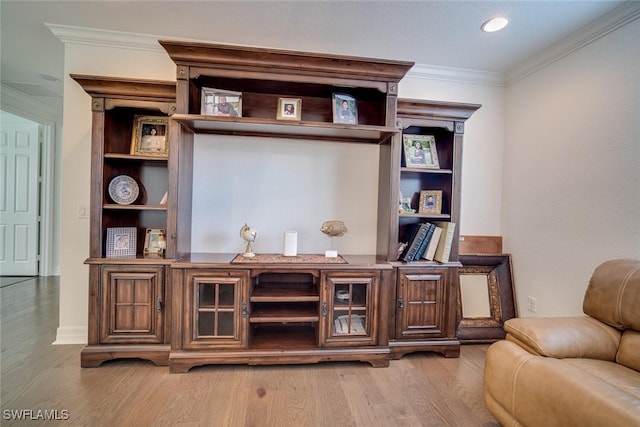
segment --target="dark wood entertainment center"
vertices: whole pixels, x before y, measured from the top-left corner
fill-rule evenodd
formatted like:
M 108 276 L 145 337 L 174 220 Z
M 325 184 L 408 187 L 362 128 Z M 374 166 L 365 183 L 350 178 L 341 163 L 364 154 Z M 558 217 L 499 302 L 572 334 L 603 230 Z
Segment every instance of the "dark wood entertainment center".
M 458 357 L 460 344 L 456 337 L 456 297 L 458 289 L 458 234 L 460 215 L 460 177 L 464 123 L 480 105 L 417 100 L 397 99 L 398 84 L 413 64 L 408 62 L 257 48 L 160 40 L 161 44 L 176 64 L 177 82 L 71 75 L 92 98 L 91 216 L 90 227 L 88 344 L 81 352 L 82 367 L 96 367 L 108 359 L 141 357 L 159 365 L 169 365 L 170 372 L 187 372 L 191 367 L 208 364 L 280 364 L 360 360 L 377 367 L 388 366 L 390 360 L 414 351 L 436 351 L 447 357 Z M 237 254 L 191 253 L 191 235 L 193 147 L 195 134 L 247 135 L 263 138 L 289 138 L 377 145 L 380 151 L 377 255 L 343 255 L 338 261 L 320 256 L 306 260 L 234 260 Z M 448 261 L 398 262 L 398 243 L 406 239 L 409 225 L 426 221 L 445 221 L 457 224 Z M 131 134 L 135 116 L 169 117 L 169 156 L 163 157 L 130 154 Z M 403 134 L 436 136 L 439 169 L 407 168 L 403 153 Z M 222 117 L 201 114 L 202 90 L 210 87 L 242 93 L 242 117 Z M 137 254 L 129 258 L 106 257 L 107 229 L 116 227 L 135 227 Z M 414 195 L 425 189 L 442 191 L 442 210 L 436 214 L 401 212 L 399 193 Z M 140 196 L 132 204 L 113 204 L 107 188 L 112 179 L 120 174 L 133 178 L 140 186 Z M 351 94 L 357 101 L 358 124 L 334 124 L 331 99 L 335 92 Z M 166 229 L 166 249 L 162 258 L 143 255 L 145 229 Z M 276 120 L 278 100 L 283 97 L 302 99 L 301 121 Z M 167 204 L 155 204 L 167 189 Z M 411 207 L 418 208 L 416 196 Z

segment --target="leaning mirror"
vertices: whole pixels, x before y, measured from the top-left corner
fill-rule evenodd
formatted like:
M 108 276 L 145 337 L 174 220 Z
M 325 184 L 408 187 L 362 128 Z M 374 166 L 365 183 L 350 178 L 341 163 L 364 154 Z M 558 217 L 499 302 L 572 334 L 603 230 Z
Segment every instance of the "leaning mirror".
M 456 337 L 462 342 L 491 342 L 505 338 L 503 325 L 506 320 L 517 316 L 510 255 L 460 255 L 459 259 L 463 266 L 459 270 L 460 285 L 457 298 L 457 328 Z

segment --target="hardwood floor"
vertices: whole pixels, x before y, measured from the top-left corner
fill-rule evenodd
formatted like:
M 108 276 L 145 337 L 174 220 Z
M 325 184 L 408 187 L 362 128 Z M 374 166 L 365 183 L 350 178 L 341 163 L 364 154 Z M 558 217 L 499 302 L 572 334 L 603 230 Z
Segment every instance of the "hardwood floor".
M 167 367 L 159 367 L 143 361 L 129 360 L 107 362 L 99 368 L 80 369 L 80 345 L 52 345 L 58 323 L 58 277 L 32 279 L 1 288 L 1 388 L 2 426 L 58 425 L 63 426 L 295 426 L 480 426 L 487 427 L 499 425 L 486 409 L 483 402 L 482 375 L 486 345 L 463 345 L 460 358 L 446 359 L 438 355 L 427 353 L 412 354 L 391 363 L 389 368 L 374 368 L 364 363 L 322 363 L 315 365 L 266 366 L 208 366 L 195 368 L 186 374 L 169 374 Z M 48 417 L 58 417 L 53 421 L 41 421 Z M 16 420 L 19 413 L 28 420 Z

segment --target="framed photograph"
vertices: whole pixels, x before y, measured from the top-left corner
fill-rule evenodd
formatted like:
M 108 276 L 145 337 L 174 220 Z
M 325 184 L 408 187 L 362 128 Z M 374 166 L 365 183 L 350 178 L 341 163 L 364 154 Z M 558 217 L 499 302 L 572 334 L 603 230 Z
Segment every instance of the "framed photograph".
M 403 135 L 403 142 L 406 167 L 412 168 L 440 169 L 439 164 L 435 140 L 435 137 L 431 135 Z
M 120 258 L 135 257 L 136 255 L 137 241 L 137 231 L 136 227 L 115 227 L 113 228 L 107 228 L 106 251 L 106 257 L 113 257 Z
M 279 98 L 278 103 L 277 120 L 288 120 L 301 121 L 301 106 L 302 100 L 298 98 Z
M 420 192 L 419 213 L 422 214 L 441 214 L 442 206 L 442 198 L 443 192 L 440 190 L 424 190 Z
M 206 115 L 230 117 L 242 117 L 242 93 L 203 87 L 202 89 L 201 110 L 201 114 Z
M 130 152 L 131 155 L 148 156 L 167 157 L 169 150 L 169 141 L 168 137 L 169 117 L 153 116 L 141 116 L 135 115 L 132 136 L 132 140 Z
M 333 93 L 333 122 L 343 124 L 358 124 L 357 109 L 357 99 L 350 95 L 338 93 Z
M 145 241 L 144 246 L 144 255 L 158 255 L 163 256 L 166 249 L 166 235 L 164 229 L 146 229 Z

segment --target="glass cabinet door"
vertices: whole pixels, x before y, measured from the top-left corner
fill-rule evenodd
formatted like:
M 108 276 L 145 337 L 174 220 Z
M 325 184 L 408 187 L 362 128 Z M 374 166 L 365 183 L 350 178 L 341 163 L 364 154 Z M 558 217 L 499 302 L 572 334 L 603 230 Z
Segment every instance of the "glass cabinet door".
M 378 272 L 347 273 L 328 272 L 323 275 L 324 291 L 324 299 L 322 305 L 322 316 L 324 323 L 324 334 L 323 339 L 324 345 L 347 345 L 352 342 L 354 345 L 375 344 L 377 335 L 377 327 L 374 323 L 376 318 L 375 314 L 378 289 Z
M 188 272 L 185 300 L 185 307 L 190 319 L 185 326 L 187 331 L 184 335 L 184 347 L 194 349 L 200 348 L 223 347 L 236 348 L 244 346 L 246 342 L 246 325 L 248 317 L 246 299 L 244 295 L 244 291 L 246 280 L 244 272 L 231 272 L 227 275 L 223 272 L 208 273 L 209 272 Z
M 212 337 L 233 338 L 235 330 L 235 314 L 236 310 L 235 303 L 236 285 L 233 283 L 226 283 L 219 280 L 211 279 L 198 281 L 196 295 L 196 302 L 197 306 L 195 314 L 197 318 L 196 338 Z

